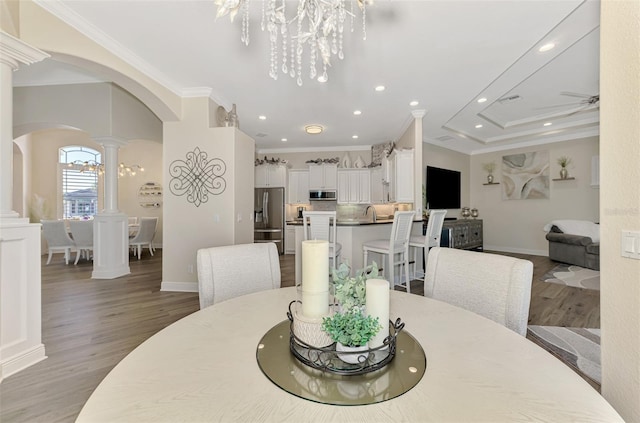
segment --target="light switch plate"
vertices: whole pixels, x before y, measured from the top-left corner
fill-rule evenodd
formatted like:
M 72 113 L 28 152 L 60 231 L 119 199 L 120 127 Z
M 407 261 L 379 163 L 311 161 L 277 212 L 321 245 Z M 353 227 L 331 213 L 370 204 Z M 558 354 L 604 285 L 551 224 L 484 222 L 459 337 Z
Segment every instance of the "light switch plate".
M 640 231 L 622 231 L 621 238 L 621 256 L 624 257 L 640 260 Z

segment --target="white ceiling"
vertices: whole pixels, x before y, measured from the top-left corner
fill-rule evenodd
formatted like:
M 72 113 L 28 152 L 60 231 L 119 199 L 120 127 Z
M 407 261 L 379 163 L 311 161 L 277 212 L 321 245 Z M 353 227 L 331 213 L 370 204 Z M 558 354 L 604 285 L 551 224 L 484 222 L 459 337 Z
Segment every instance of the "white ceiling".
M 332 59 L 328 82 L 322 83 L 308 78 L 308 58 L 303 65 L 304 85 L 299 88 L 295 80 L 281 73 L 276 82 L 268 76 L 269 56 L 267 34 L 260 31 L 261 1 L 251 1 L 250 46 L 245 46 L 240 42 L 241 18 L 231 23 L 227 17 L 215 20 L 216 7 L 212 0 L 161 0 L 131 1 L 80 0 L 40 0 L 36 2 L 179 94 L 210 92 L 213 99 L 228 109 L 235 102 L 242 130 L 255 139 L 258 151 L 338 149 L 349 146 L 367 146 L 398 139 L 412 121 L 412 109 L 425 110 L 423 141 L 468 154 L 473 154 L 595 135 L 599 133 L 599 108 L 580 104 L 583 99 L 569 94 L 597 95 L 599 91 L 599 1 L 559 0 L 467 0 L 400 1 L 377 0 L 367 8 L 366 40 L 362 41 L 362 20 L 357 12 L 353 32 L 344 33 L 345 60 Z M 105 78 L 50 59 L 15 72 L 14 86 L 98 82 Z M 316 122 L 326 127 L 322 135 L 306 135 L 303 126 Z M 538 48 L 549 41 L 557 46 L 542 54 Z M 382 93 L 373 89 L 379 84 L 387 87 Z M 410 107 L 410 100 L 419 100 L 419 106 Z M 483 96 L 489 100 L 481 104 L 475 101 Z M 352 114 L 355 109 L 363 111 L 359 117 Z M 298 3 L 287 1 L 290 10 Z

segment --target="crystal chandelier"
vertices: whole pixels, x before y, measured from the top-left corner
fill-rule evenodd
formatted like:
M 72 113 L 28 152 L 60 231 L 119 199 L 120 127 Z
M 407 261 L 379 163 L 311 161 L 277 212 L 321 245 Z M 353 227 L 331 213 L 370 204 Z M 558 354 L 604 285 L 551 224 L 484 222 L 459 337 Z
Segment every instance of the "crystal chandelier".
M 296 79 L 298 86 L 302 86 L 302 57 L 306 46 L 309 50 L 309 77 L 325 83 L 328 79 L 327 68 L 331 65 L 330 60 L 332 55 L 337 55 L 340 60 L 344 59 L 343 42 L 345 22 L 349 16 L 352 33 L 354 29 L 354 2 L 362 12 L 362 22 L 363 40 L 366 40 L 366 4 L 368 0 L 359 0 L 349 1 L 350 11 L 345 7 L 346 0 L 299 0 L 295 13 L 291 17 L 287 17 L 286 0 L 262 0 L 262 12 L 261 29 L 269 32 L 270 52 L 270 65 L 269 76 L 277 81 L 280 67 L 284 74 Z M 229 15 L 232 22 L 239 12 L 242 16 L 242 31 L 241 40 L 245 45 L 249 45 L 249 7 L 251 0 L 213 0 L 218 7 L 216 18 Z M 321 58 L 322 72 L 319 76 L 316 68 L 318 56 Z M 289 31 L 290 24 L 295 24 L 296 35 Z
M 79 173 L 90 172 L 97 172 L 99 176 L 104 174 L 104 164 L 93 161 L 85 161 L 77 160 L 67 164 L 68 167 L 78 167 Z M 118 165 L 118 177 L 129 176 L 135 176 L 139 172 L 144 172 L 144 168 L 142 166 L 135 164 L 131 165 L 127 165 L 122 162 Z

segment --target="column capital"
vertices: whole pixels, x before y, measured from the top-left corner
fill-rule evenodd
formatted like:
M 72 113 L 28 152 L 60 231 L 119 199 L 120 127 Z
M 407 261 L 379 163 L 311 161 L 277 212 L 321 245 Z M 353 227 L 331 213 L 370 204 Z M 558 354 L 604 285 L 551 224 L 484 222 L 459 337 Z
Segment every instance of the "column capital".
M 94 141 L 105 147 L 122 147 L 128 145 L 129 141 L 125 139 L 120 137 L 110 136 L 99 136 L 95 137 L 91 137 Z
M 27 44 L 21 40 L 3 31 L 0 31 L 0 61 L 12 67 L 14 70 L 17 69 L 20 63 L 25 64 L 30 64 L 38 62 L 50 57 L 50 55 L 38 49 Z
M 427 111 L 423 109 L 420 109 L 416 110 L 412 110 L 411 113 L 412 114 L 414 118 L 418 119 L 419 117 L 420 119 L 422 118 L 426 115 Z

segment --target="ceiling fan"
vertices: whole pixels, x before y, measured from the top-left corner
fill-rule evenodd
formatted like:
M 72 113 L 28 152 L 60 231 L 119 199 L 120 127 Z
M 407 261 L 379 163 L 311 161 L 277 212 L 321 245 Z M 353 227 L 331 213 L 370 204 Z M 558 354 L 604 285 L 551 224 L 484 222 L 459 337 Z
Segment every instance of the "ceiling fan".
M 573 110 L 566 116 L 569 116 L 587 109 L 599 108 L 599 94 L 590 95 L 586 94 L 577 93 L 569 92 L 560 92 L 560 95 L 579 98 L 582 100 L 576 102 L 560 104 L 542 107 L 535 108 L 535 110 L 551 109 L 556 108 L 566 108 L 568 107 L 573 109 L 575 106 L 575 110 Z

